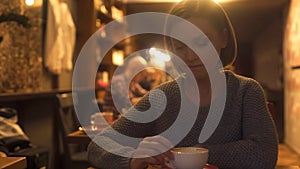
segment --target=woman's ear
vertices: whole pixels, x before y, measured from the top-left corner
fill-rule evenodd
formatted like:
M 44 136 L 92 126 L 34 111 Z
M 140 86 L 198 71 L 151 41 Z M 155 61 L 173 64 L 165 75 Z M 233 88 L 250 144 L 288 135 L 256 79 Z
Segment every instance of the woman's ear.
M 229 35 L 228 29 L 226 28 L 224 28 L 221 33 L 223 38 L 222 39 L 223 43 L 222 44 L 222 48 L 226 48 L 228 43 Z

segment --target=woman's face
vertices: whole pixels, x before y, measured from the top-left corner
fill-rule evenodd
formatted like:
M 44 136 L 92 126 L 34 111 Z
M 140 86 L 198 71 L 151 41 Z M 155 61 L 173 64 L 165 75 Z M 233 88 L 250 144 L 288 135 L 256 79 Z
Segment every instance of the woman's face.
M 197 53 L 201 53 L 205 59 L 210 59 L 210 53 L 215 53 L 210 51 L 213 48 L 209 48 L 211 41 L 211 43 L 219 56 L 222 48 L 226 47 L 228 37 L 226 29 L 221 30 L 217 29 L 207 20 L 202 18 L 192 17 L 187 19 L 188 21 L 192 23 L 202 31 L 206 35 L 196 35 L 191 38 L 187 39 L 193 46 L 193 48 L 201 52 Z M 187 65 L 193 73 L 196 79 L 201 79 L 207 76 L 207 72 L 204 65 L 199 56 L 198 56 L 189 48 L 184 44 L 176 40 L 172 40 L 171 42 L 173 53 L 180 57 Z M 186 30 L 186 23 L 179 23 L 175 24 L 176 30 Z

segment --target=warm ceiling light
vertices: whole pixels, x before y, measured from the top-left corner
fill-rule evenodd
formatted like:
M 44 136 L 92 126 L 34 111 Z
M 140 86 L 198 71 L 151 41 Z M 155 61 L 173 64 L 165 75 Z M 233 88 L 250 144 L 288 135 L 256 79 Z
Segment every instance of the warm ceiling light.
M 112 63 L 115 65 L 119 66 L 123 64 L 124 62 L 124 51 L 120 50 L 113 50 L 112 55 Z
M 43 1 L 45 0 L 21 0 L 23 4 L 24 2 L 26 6 L 31 7 L 32 6 L 37 7 L 41 7 L 43 5 Z
M 152 56 L 156 59 L 161 60 L 165 62 L 171 61 L 170 60 L 170 56 L 166 53 L 161 50 L 154 48 L 150 48 L 149 52 L 151 56 Z
M 218 3 L 219 3 L 233 1 L 231 0 L 213 0 Z
M 179 2 L 183 0 L 125 0 L 122 2 L 127 3 L 157 3 L 172 2 Z
M 34 5 L 35 1 L 34 3 L 34 0 L 25 0 L 25 4 L 28 6 L 30 6 Z

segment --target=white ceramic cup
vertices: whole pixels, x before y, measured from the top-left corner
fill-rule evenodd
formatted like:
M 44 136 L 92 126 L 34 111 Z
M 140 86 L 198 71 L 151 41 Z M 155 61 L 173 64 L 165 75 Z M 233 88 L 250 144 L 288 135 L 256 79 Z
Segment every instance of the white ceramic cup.
M 208 149 L 197 147 L 182 147 L 178 148 L 173 148 L 171 151 L 171 152 L 174 156 L 174 160 L 172 160 L 168 163 L 166 165 L 171 168 L 176 169 L 203 169 L 206 164 L 208 160 Z
M 100 125 L 104 124 L 104 120 L 102 116 L 102 114 L 103 113 L 99 112 L 97 113 L 96 113 L 92 115 L 91 116 L 91 124 L 92 130 L 97 130 Z
M 96 129 L 101 128 L 101 126 L 112 123 L 113 119 L 113 113 L 111 112 L 98 112 L 92 115 L 91 116 L 91 124 L 92 130 L 98 130 Z

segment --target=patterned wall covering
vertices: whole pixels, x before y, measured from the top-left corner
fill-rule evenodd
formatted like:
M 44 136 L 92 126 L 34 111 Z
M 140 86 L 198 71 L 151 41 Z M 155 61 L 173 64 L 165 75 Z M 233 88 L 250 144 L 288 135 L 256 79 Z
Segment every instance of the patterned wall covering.
M 285 72 L 285 139 L 286 143 L 290 145 L 293 149 L 300 153 L 300 143 L 299 139 L 300 127 L 300 69 L 291 69 L 295 66 L 300 66 L 300 17 L 299 19 L 300 13 L 300 0 L 292 0 L 291 3 L 288 19 L 285 32 L 284 52 Z
M 0 3 L 0 64 L 0 93 L 21 92 L 39 90 L 42 82 L 42 71 L 43 73 L 41 52 L 42 38 L 42 7 L 37 5 L 33 6 L 27 6 L 24 4 L 24 0 L 1 0 Z M 15 21 L 5 21 L 4 16 L 8 16 L 8 15 L 16 17 Z M 28 23 L 30 27 L 19 24 L 24 22 L 24 16 L 28 17 Z

